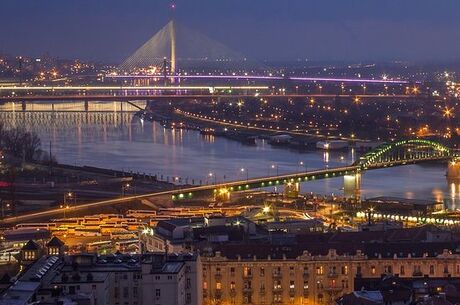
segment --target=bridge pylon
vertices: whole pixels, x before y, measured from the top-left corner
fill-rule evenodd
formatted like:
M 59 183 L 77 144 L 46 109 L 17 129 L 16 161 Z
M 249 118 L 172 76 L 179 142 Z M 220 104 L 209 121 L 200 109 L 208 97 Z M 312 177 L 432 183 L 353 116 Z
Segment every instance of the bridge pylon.
M 214 200 L 218 202 L 226 202 L 230 201 L 231 197 L 231 193 L 229 189 L 225 187 L 224 187 L 217 189 L 214 193 Z
M 448 163 L 447 174 L 447 179 L 450 181 L 460 181 L 460 159 L 456 158 L 454 159 L 453 159 Z
M 300 192 L 300 184 L 297 182 L 289 182 L 285 184 L 284 189 L 284 193 L 285 197 L 290 198 L 297 198 Z
M 361 173 L 360 171 L 356 171 L 355 173 L 349 175 L 345 175 L 344 178 L 344 185 L 343 189 L 344 193 L 344 197 L 348 199 L 352 199 L 356 201 L 357 202 L 359 202 L 361 198 Z

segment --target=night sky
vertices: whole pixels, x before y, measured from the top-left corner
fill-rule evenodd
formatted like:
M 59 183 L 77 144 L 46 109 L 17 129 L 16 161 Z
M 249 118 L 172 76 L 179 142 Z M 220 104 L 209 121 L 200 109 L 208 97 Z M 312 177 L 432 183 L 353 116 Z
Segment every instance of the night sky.
M 452 61 L 460 59 L 460 0 L 178 0 L 176 16 L 178 21 L 219 41 L 251 58 L 259 60 L 267 59 L 272 60 L 301 59 L 318 60 L 375 60 Z M 53 56 L 119 62 L 131 53 L 166 23 L 170 17 L 169 6 L 171 1 L 153 0 L 0 0 L 0 52 L 38 56 L 46 52 Z

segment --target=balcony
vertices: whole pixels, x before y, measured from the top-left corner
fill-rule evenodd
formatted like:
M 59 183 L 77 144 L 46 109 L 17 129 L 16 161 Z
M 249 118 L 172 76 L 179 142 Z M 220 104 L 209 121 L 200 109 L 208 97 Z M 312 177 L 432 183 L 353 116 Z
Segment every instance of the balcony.
M 215 290 L 215 291 L 214 295 L 216 299 L 221 299 L 222 297 L 222 291 L 219 289 Z
M 273 292 L 276 293 L 282 292 L 283 290 L 281 286 L 276 286 L 273 288 Z
M 343 288 L 339 286 L 327 286 L 329 287 L 324 287 L 324 290 L 330 292 L 338 292 L 342 290 L 343 290 Z
M 243 289 L 243 293 L 251 293 L 253 291 L 252 287 L 244 287 Z
M 424 275 L 423 274 L 421 271 L 414 271 L 412 274 L 412 276 L 416 277 L 420 277 Z
M 273 278 L 281 278 L 282 277 L 282 273 L 280 272 L 273 272 Z
M 337 278 L 338 277 L 338 273 L 336 272 L 329 272 L 327 275 L 328 278 Z

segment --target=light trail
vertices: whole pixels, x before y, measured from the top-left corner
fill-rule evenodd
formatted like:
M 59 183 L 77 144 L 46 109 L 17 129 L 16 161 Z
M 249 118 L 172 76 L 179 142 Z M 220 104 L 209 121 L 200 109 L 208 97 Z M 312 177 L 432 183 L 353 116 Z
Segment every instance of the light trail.
M 92 91 L 101 90 L 122 90 L 120 91 L 129 90 L 171 90 L 178 91 L 183 90 L 194 91 L 198 90 L 199 91 L 208 90 L 212 92 L 216 90 L 265 90 L 270 88 L 267 86 L 0 86 L 0 91 L 4 90 L 7 91 L 56 91 L 79 90 L 94 90 Z
M 177 75 L 173 78 L 180 79 L 212 79 L 253 80 L 274 80 L 272 81 L 287 80 L 305 82 L 328 82 L 361 83 L 390 84 L 407 84 L 411 82 L 404 80 L 385 80 L 381 79 L 341 78 L 308 77 L 292 77 L 272 76 L 250 75 Z M 163 78 L 163 76 L 155 75 L 106 75 L 106 77 L 111 78 Z

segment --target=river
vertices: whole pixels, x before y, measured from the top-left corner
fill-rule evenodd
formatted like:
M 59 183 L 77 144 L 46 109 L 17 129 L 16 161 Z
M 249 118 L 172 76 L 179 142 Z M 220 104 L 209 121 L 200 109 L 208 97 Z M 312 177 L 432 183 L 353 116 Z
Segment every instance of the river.
M 198 131 L 166 129 L 158 123 L 143 123 L 133 117 L 132 113 L 108 112 L 15 112 L 0 112 L 0 120 L 8 127 L 20 126 L 35 131 L 40 137 L 44 151 L 50 148 L 61 164 L 86 165 L 152 174 L 156 174 L 164 179 L 181 176 L 181 181 L 209 183 L 227 181 L 249 177 L 262 176 L 330 167 L 342 166 L 353 162 L 358 157 L 353 150 L 346 152 L 325 152 L 319 151 L 305 152 L 273 147 L 262 140 L 257 141 L 257 146 L 247 146 L 235 141 L 217 137 L 201 135 Z M 444 201 L 449 208 L 457 209 L 460 197 L 460 184 L 450 184 L 445 180 L 446 164 L 425 164 L 423 165 L 411 165 L 365 172 L 362 178 L 362 197 L 387 196 Z M 301 188 L 302 192 L 310 192 L 324 194 L 342 194 L 343 177 L 304 183 Z

